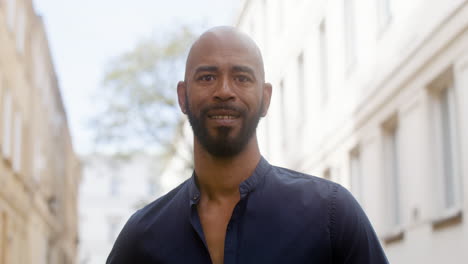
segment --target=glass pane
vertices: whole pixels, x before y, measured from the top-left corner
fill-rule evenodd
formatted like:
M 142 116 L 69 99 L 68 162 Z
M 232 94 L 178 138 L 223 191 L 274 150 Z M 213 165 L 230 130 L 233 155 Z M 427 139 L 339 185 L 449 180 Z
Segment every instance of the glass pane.
M 394 211 L 395 215 L 394 222 L 395 220 L 395 225 L 397 225 L 401 224 L 400 206 L 399 199 L 400 194 L 399 185 L 399 175 L 398 152 L 398 140 L 397 133 L 395 130 L 392 134 L 392 138 L 391 143 L 392 151 L 391 156 L 392 154 L 392 176 L 393 174 L 392 180 L 393 193 Z
M 361 178 L 361 166 L 359 156 L 358 154 L 352 154 L 351 157 L 350 164 L 351 184 L 351 189 L 353 193 L 358 200 L 361 200 L 361 183 L 362 185 Z
M 444 201 L 445 201 L 444 206 L 447 208 L 453 207 L 455 203 L 454 182 L 453 153 L 453 144 L 451 136 L 452 132 L 452 124 L 451 120 L 452 114 L 450 110 L 449 99 L 448 93 L 450 89 L 445 89 L 441 94 L 440 102 L 441 120 L 442 152 L 443 158 L 442 159 L 443 164 L 444 190 L 445 194 Z
M 401 224 L 401 220 L 399 196 L 400 195 L 399 186 L 398 149 L 398 145 L 397 130 L 392 130 L 387 132 L 384 144 L 384 154 L 385 174 L 387 186 L 385 186 L 387 189 L 387 203 L 389 207 L 389 216 L 390 226 L 393 227 L 397 226 Z

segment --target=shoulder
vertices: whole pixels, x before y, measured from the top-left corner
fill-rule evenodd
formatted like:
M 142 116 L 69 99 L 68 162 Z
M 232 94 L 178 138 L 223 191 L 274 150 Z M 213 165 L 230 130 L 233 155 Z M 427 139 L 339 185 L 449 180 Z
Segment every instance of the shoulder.
M 351 226 L 355 225 L 354 221 L 362 222 L 362 219 L 366 217 L 362 209 L 354 197 L 346 188 L 339 184 L 326 179 L 284 168 L 278 167 L 273 167 L 272 172 L 272 181 L 281 186 L 281 188 L 300 196 L 314 205 L 321 204 L 321 208 L 327 211 L 330 230 L 332 236 L 337 230 L 337 225 L 341 224 L 340 220 L 347 223 L 353 222 L 349 225 Z
M 311 175 L 280 167 L 273 166 L 265 176 L 264 185 L 259 196 L 269 204 L 272 200 L 276 204 L 294 210 L 303 210 L 311 219 L 320 214 L 320 220 L 325 229 L 330 220 L 331 213 L 336 204 L 341 202 L 341 193 L 346 192 L 342 186 L 334 182 Z
M 334 182 L 312 175 L 300 172 L 285 168 L 274 166 L 272 168 L 267 176 L 269 182 L 273 185 L 277 185 L 283 189 L 289 189 L 295 192 L 300 191 L 306 192 L 308 196 L 310 196 L 323 199 L 325 201 L 330 201 L 335 196 L 338 189 L 343 188 L 338 184 Z
M 340 184 L 321 178 L 291 170 L 278 167 L 274 167 L 271 171 L 271 175 L 270 181 L 277 183 L 273 185 L 281 186 L 281 197 L 287 197 L 288 202 L 294 199 L 298 199 L 305 206 L 308 211 L 313 213 L 314 217 L 319 215 L 322 221 L 317 222 L 324 224 L 324 228 L 328 229 L 333 255 L 334 263 L 363 263 L 388 263 L 378 238 L 369 220 L 364 211 L 350 192 Z
M 320 178 L 316 176 L 304 173 L 290 169 L 276 166 L 271 166 L 271 168 L 270 173 L 274 175 L 280 177 L 278 178 L 285 181 L 292 180 L 296 180 L 302 182 L 312 182 L 316 184 L 323 185 L 337 184 L 323 178 Z
M 329 229 L 333 255 L 337 263 L 342 263 L 342 261 L 348 260 L 352 263 L 388 263 L 388 262 L 377 235 L 364 211 L 357 201 L 349 191 L 338 184 L 332 189 L 329 210 Z
M 184 202 L 188 202 L 186 188 L 188 180 L 187 180 L 171 191 L 135 212 L 128 220 L 121 233 L 130 235 L 128 237 L 138 237 L 146 231 L 150 226 L 170 218 L 174 212 L 182 210 L 177 210 Z
M 187 201 L 187 197 L 185 189 L 188 181 L 186 181 L 165 195 L 156 200 L 135 212 L 129 219 L 121 231 L 109 255 L 106 263 L 134 263 L 144 258 L 144 255 L 141 251 L 142 238 L 147 234 L 147 230 L 153 226 L 159 226 L 162 228 L 165 226 L 164 221 L 171 221 L 172 217 L 171 217 L 177 209 L 180 205 Z M 178 210 L 182 212 L 184 210 Z
M 360 221 L 365 217 L 364 213 L 357 201 L 349 191 L 341 185 L 332 181 L 296 171 L 284 168 L 272 166 L 271 175 L 267 175 L 267 188 L 271 189 L 274 188 L 274 193 L 281 193 L 282 197 L 296 197 L 304 203 L 314 207 L 320 207 L 323 214 L 327 215 L 332 229 L 334 224 L 344 216 L 353 218 L 353 220 Z
M 145 228 L 147 224 L 156 220 L 162 216 L 173 213 L 175 211 L 183 205 L 188 203 L 188 190 L 187 192 L 189 178 L 188 179 L 168 193 L 164 195 L 152 202 L 142 208 L 135 213 L 130 220 L 134 219 L 133 220 L 133 224 L 138 226 L 141 228 Z

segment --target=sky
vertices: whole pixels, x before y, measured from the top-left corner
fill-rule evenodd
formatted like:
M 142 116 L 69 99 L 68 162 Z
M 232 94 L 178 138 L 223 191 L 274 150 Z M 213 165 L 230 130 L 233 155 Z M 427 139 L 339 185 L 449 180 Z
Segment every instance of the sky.
M 60 87 L 76 152 L 82 156 L 93 151 L 92 133 L 89 123 L 96 111 L 93 98 L 100 86 L 106 64 L 113 58 L 133 48 L 139 40 L 153 36 L 161 38 L 183 26 L 194 27 L 197 33 L 214 26 L 221 25 L 233 25 L 239 13 L 242 0 L 173 0 L 167 1 L 151 0 L 33 0 L 36 12 L 43 18 Z

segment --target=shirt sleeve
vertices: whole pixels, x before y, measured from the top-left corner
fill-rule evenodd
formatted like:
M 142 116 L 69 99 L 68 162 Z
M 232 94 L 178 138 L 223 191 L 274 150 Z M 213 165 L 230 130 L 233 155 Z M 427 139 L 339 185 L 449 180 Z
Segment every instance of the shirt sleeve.
M 332 196 L 330 208 L 330 236 L 332 245 L 333 259 L 333 264 L 387 264 L 388 262 L 382 247 L 376 234 L 371 224 L 363 210 L 349 191 L 339 185 L 332 186 Z
M 106 264 L 121 264 L 136 263 L 137 257 L 137 235 L 137 222 L 136 220 L 138 212 L 134 213 L 127 222 L 118 236 L 107 259 Z

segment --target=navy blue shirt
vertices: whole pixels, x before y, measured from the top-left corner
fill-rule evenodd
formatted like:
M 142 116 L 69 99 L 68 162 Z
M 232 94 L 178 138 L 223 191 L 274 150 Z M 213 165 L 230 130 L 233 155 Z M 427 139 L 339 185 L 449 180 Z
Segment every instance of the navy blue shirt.
M 282 168 L 272 166 L 262 158 L 251 176 L 240 184 L 240 200 L 234 209 L 226 231 L 224 257 L 224 264 L 264 264 L 279 263 L 283 264 L 318 263 L 322 264 L 333 263 L 373 264 L 388 263 L 378 239 L 367 217 L 357 202 L 346 189 L 335 183 L 319 178 Z M 136 212 L 128 221 L 118 237 L 107 260 L 107 264 L 136 263 L 174 264 L 183 263 L 211 263 L 200 220 L 197 213 L 197 205 L 200 199 L 200 192 L 197 186 L 195 175 L 167 194 Z

